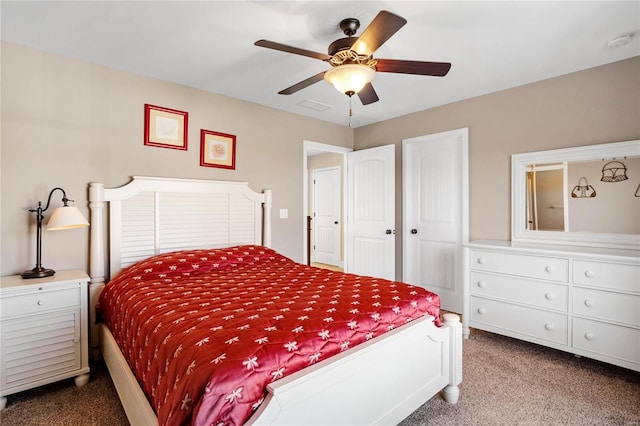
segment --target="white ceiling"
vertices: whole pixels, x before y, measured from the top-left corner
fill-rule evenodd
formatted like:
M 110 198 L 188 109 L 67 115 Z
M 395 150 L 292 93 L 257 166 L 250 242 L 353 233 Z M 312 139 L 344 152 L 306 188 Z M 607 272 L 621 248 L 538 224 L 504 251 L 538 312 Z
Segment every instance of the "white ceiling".
M 277 95 L 279 91 L 330 67 L 320 60 L 253 46 L 256 40 L 264 39 L 324 53 L 331 41 L 344 36 L 338 26 L 341 18 L 354 17 L 362 21 L 358 36 L 381 9 L 385 9 L 404 17 L 409 22 L 374 54 L 377 58 L 452 62 L 451 72 L 443 78 L 378 72 L 373 84 L 381 100 L 366 107 L 353 97 L 353 128 L 417 111 L 640 55 L 640 1 L 470 1 L 357 1 L 341 2 L 319 1 L 68 1 L 3 1 L 0 5 L 1 39 L 249 101 L 343 125 L 348 125 L 349 99 L 323 81 L 292 95 Z M 608 40 L 623 33 L 634 33 L 631 44 L 613 49 L 607 47 Z M 300 106 L 306 100 L 332 107 L 322 112 Z

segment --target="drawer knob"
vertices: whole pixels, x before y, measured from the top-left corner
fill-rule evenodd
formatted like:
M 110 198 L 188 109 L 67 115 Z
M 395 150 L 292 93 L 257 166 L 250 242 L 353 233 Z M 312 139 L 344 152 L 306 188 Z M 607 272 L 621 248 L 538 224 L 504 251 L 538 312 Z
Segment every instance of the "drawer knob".
M 40 306 L 44 305 L 44 301 L 43 300 L 39 300 L 35 303 L 38 303 L 36 304 Z
M 485 288 L 487 284 L 483 281 L 479 281 L 477 284 L 477 286 L 481 288 Z
M 551 331 L 555 329 L 555 324 L 551 322 L 549 322 L 544 325 L 544 326 L 546 330 Z
M 550 300 L 550 301 L 555 299 L 556 297 L 556 295 L 555 294 L 551 292 L 547 292 L 546 294 L 545 292 L 545 299 Z
M 483 307 L 480 308 L 476 311 L 480 314 L 484 314 L 486 313 L 486 309 Z
M 595 301 L 591 299 L 587 299 L 584 301 L 584 305 L 589 308 L 595 306 Z
M 477 262 L 480 264 L 485 264 L 487 263 L 487 259 L 485 257 L 481 257 L 477 259 Z
M 594 278 L 596 275 L 595 271 L 590 270 L 586 270 L 585 272 L 585 276 L 588 278 Z
M 554 265 L 549 265 L 545 267 L 545 271 L 549 273 L 551 273 L 555 271 L 556 269 Z
M 596 337 L 594 333 L 590 332 L 586 332 L 584 335 L 585 339 L 591 341 L 595 340 Z

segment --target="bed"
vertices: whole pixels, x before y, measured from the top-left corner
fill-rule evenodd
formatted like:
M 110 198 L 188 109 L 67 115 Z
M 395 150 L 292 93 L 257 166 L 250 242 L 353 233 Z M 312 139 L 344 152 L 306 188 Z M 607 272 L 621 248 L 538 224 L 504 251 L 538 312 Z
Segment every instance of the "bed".
M 216 422 L 258 424 L 396 424 L 438 392 L 450 403 L 457 402 L 462 374 L 462 331 L 458 316 L 450 314 L 439 315 L 437 295 L 404 284 L 324 270 L 298 264 L 271 249 L 271 191 L 253 192 L 246 183 L 163 178 L 135 177 L 126 186 L 106 189 L 101 183 L 90 183 L 91 234 L 90 287 L 92 330 L 92 350 L 103 357 L 131 424 L 212 424 L 210 413 L 215 413 Z M 138 299 L 145 292 L 169 295 L 177 287 L 192 298 L 194 292 L 204 291 L 205 296 L 225 307 L 227 303 L 202 285 L 204 274 L 220 292 L 228 294 L 227 282 L 243 291 L 244 307 L 231 308 L 240 314 L 220 314 L 214 322 L 229 317 L 237 333 L 220 338 L 227 346 L 246 335 L 261 348 L 248 350 L 257 356 L 235 355 L 228 351 L 205 353 L 205 346 L 223 329 L 208 325 L 210 333 L 181 339 L 178 345 L 171 347 L 173 337 L 196 328 L 183 325 L 183 317 L 191 315 L 200 321 L 220 308 L 198 298 L 202 311 L 179 302 L 173 308 L 162 301 L 152 309 L 166 308 L 173 313 L 183 307 L 188 315 L 177 315 L 178 322 L 154 344 L 154 334 L 139 341 L 157 349 L 153 355 L 140 355 L 132 346 L 139 329 L 97 324 L 96 305 L 100 299 L 102 311 L 106 311 L 100 294 L 119 293 L 116 309 L 121 301 L 131 299 L 139 311 L 151 309 L 149 299 Z M 214 364 L 221 359 L 236 357 L 247 373 L 262 369 L 267 377 L 258 392 L 243 382 L 233 382 L 216 397 L 211 396 L 220 386 L 211 380 L 239 374 L 225 371 L 193 374 L 203 383 L 196 384 L 182 372 L 146 377 L 136 364 L 143 364 L 150 375 L 171 369 L 168 358 L 182 358 L 183 348 L 198 346 L 197 356 Z M 340 296 L 325 293 L 325 283 L 336 282 L 341 286 L 348 281 L 356 282 L 357 290 L 373 284 L 375 293 L 345 293 L 342 299 L 352 308 L 365 299 L 393 308 L 389 313 L 365 314 L 355 322 L 351 313 L 339 309 Z M 285 363 L 264 369 L 262 359 L 284 357 L 295 352 L 307 361 L 294 370 Z M 268 310 L 293 311 L 294 317 L 283 329 L 284 335 L 251 335 L 251 329 L 275 333 L 280 315 Z M 328 305 L 318 317 L 295 311 L 296 299 L 305 300 L 300 309 L 319 306 L 317 302 L 325 298 Z M 262 393 L 261 398 L 246 403 L 243 410 L 230 412 L 228 406 L 251 393 Z M 167 388 L 195 387 L 202 390 L 203 395 L 195 396 L 193 389 L 169 396 Z M 264 356 L 262 345 L 280 348 L 277 356 Z M 147 382 L 164 382 L 159 399 Z M 167 408 L 172 397 L 175 405 L 190 411 L 187 415 Z M 353 332 L 333 330 L 333 322 L 341 323 Z M 303 343 L 303 335 L 315 336 L 315 343 Z M 271 305 L 271 300 L 280 298 L 285 305 Z M 204 361 L 186 368 L 190 374 Z M 245 312 L 246 307 L 254 304 L 258 310 Z M 331 346 L 322 338 L 328 336 L 334 338 Z M 312 294 L 297 293 L 310 286 Z M 116 343 L 126 335 L 122 349 Z M 135 325 L 135 316 L 125 321 Z M 166 356 L 156 351 L 168 348 Z M 146 316 L 147 324 L 157 318 Z M 197 287 L 185 289 L 187 282 Z M 139 381 L 130 365 L 138 372 Z

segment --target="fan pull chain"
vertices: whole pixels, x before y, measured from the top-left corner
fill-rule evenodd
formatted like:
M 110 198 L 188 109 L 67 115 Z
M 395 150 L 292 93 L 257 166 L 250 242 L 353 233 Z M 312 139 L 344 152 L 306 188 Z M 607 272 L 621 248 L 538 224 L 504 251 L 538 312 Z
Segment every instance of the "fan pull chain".
M 352 97 L 355 92 L 351 91 L 346 92 L 346 93 L 349 98 L 349 121 L 348 126 L 351 127 L 352 127 Z

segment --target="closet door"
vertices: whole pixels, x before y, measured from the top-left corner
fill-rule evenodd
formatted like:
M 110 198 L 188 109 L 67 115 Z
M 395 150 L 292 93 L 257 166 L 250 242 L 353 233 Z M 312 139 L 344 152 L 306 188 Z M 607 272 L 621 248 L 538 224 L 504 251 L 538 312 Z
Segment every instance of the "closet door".
M 448 132 L 403 140 L 403 281 L 423 287 L 438 294 L 441 299 L 443 309 L 459 313 L 463 312 L 463 292 L 462 243 L 468 240 L 468 130 L 464 128 Z
M 347 238 L 345 271 L 354 273 L 395 280 L 395 144 L 351 152 L 347 156 Z

